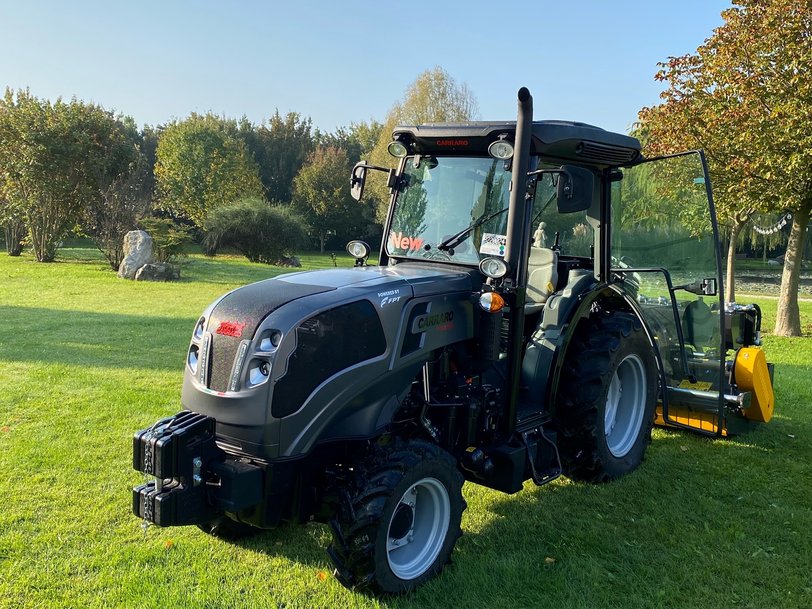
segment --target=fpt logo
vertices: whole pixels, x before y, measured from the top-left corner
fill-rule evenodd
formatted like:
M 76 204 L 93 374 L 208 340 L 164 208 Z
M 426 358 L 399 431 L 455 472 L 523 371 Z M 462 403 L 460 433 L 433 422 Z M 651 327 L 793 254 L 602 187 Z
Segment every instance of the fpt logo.
M 393 303 L 397 302 L 401 300 L 401 293 L 399 289 L 396 289 L 377 293 L 377 295 L 380 300 L 380 307 L 382 308 L 387 305 Z

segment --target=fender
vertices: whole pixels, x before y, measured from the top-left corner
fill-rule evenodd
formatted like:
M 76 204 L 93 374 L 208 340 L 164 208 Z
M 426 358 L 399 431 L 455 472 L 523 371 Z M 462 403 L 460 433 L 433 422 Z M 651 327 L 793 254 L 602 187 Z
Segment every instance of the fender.
M 558 390 L 569 346 L 581 319 L 588 316 L 594 305 L 600 301 L 610 301 L 612 308 L 626 310 L 634 314 L 641 323 L 654 353 L 659 375 L 663 378 L 663 365 L 654 341 L 653 334 L 635 300 L 614 284 L 597 283 L 590 272 L 571 279 L 566 288 L 552 296 L 546 304 L 541 324 L 530 339 L 522 366 L 523 387 L 528 387 L 528 401 L 539 408 L 554 416 L 557 404 Z

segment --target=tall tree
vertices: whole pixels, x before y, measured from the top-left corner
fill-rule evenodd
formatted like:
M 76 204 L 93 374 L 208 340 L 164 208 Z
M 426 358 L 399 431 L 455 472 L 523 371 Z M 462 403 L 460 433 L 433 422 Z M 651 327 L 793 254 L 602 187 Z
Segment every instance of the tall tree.
M 394 127 L 400 124 L 416 125 L 431 122 L 456 122 L 472 120 L 478 118 L 478 104 L 475 97 L 465 83 L 460 84 L 445 70 L 438 66 L 420 74 L 408 87 L 403 99 L 395 104 L 390 110 L 382 127 L 377 142 L 368 159 L 373 164 L 392 167 L 395 163 L 387 150 Z M 379 221 L 385 217 L 388 195 L 384 180 L 378 175 L 373 175 L 367 190 L 368 196 L 376 200 Z
M 364 225 L 371 220 L 371 205 L 355 201 L 350 195 L 348 185 L 350 166 L 346 153 L 343 149 L 334 147 L 318 147 L 310 156 L 294 180 L 294 194 L 293 203 L 311 227 L 319 243 L 320 251 L 324 252 L 325 245 L 330 235 L 343 236 L 353 232 L 359 237 L 364 231 Z
M 85 205 L 97 199 L 106 183 L 118 176 L 131 161 L 134 150 L 127 142 L 127 126 L 110 112 L 98 106 L 73 100 L 67 103 L 59 99 L 53 103 L 33 97 L 28 90 L 15 93 L 7 89 L 0 107 L 0 164 L 2 168 L 3 192 L 11 207 L 19 211 L 28 229 L 28 238 L 38 261 L 49 262 L 55 258 L 58 241 L 77 223 Z
M 340 127 L 333 133 L 322 133 L 317 131 L 314 138 L 318 146 L 340 148 L 345 151 L 349 160 L 353 164 L 371 153 L 380 138 L 383 124 L 373 119 L 369 122 L 351 123 L 349 127 Z
M 790 210 L 794 216 L 784 263 L 775 330 L 779 336 L 800 336 L 801 327 L 797 296 L 803 247 L 812 208 L 812 81 L 812 13 L 808 0 L 736 0 L 736 5 L 722 13 L 724 22 L 694 54 L 669 58 L 655 78 L 668 84 L 661 105 L 641 110 L 641 119 L 650 131 L 652 152 L 666 152 L 678 147 L 704 147 L 708 153 L 720 215 L 728 221 L 730 246 L 734 246 L 747 219 L 756 211 Z M 734 256 L 729 248 L 729 261 Z
M 208 210 L 245 197 L 261 196 L 262 188 L 257 165 L 251 158 L 243 141 L 237 136 L 235 124 L 210 114 L 204 115 L 192 114 L 188 119 L 170 124 L 161 133 L 156 152 L 155 176 L 160 204 L 166 210 L 188 218 L 198 226 L 202 225 Z
M 260 175 L 265 196 L 269 201 L 290 202 L 292 197 L 293 179 L 304 164 L 308 156 L 314 147 L 311 120 L 291 111 L 283 117 L 277 109 L 270 119 L 256 127 L 244 118 L 239 125 L 239 134 L 245 142 L 252 157 L 259 167 Z

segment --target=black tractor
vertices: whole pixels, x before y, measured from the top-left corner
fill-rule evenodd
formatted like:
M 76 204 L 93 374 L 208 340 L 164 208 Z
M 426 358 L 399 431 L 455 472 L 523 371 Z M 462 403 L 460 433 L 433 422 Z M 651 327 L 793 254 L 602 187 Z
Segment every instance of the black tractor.
M 347 587 L 389 594 L 410 591 L 442 571 L 460 535 L 464 480 L 514 494 L 529 480 L 540 486 L 562 475 L 588 482 L 610 481 L 633 471 L 642 461 L 655 422 L 718 436 L 736 433 L 773 415 L 772 369 L 759 348 L 760 310 L 754 305 L 724 304 L 721 294 L 720 250 L 707 167 L 701 151 L 646 161 L 638 139 L 581 123 L 532 120 L 532 98 L 524 87 L 518 94 L 518 121 L 397 126 L 388 150 L 398 161 L 395 170 L 359 163 L 351 174 L 352 195 L 360 199 L 369 172 L 382 171 L 392 195 L 377 266 L 366 264 L 371 248 L 359 240 L 348 244 L 355 268 L 291 273 L 235 289 L 210 305 L 196 322 L 186 356 L 181 412 L 134 435 L 134 468 L 155 478 L 133 490 L 133 512 L 158 526 L 196 525 L 211 534 L 227 537 L 296 522 L 320 521 L 330 526 L 334 539 L 327 550 L 339 581 Z

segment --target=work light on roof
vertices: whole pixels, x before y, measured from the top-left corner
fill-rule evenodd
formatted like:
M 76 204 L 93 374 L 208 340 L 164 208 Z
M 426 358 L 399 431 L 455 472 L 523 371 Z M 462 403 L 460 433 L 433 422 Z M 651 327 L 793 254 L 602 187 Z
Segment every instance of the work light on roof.
M 488 148 L 488 153 L 494 158 L 504 160 L 512 158 L 514 151 L 512 144 L 506 139 L 506 134 L 502 134 L 499 139 L 491 143 Z
M 402 142 L 395 140 L 390 143 L 387 148 L 389 153 L 393 156 L 397 158 L 402 158 L 406 156 L 408 152 L 407 148 Z

